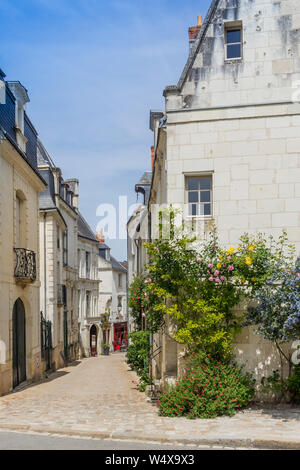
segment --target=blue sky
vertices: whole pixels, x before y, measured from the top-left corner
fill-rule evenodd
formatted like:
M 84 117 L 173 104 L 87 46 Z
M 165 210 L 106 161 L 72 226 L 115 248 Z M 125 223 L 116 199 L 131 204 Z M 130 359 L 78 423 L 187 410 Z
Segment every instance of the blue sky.
M 94 230 L 100 219 L 96 215 L 97 206 L 102 203 L 117 204 L 119 195 L 128 195 L 129 205 L 136 202 L 134 186 L 144 171 L 150 170 L 150 148 L 153 139 L 149 126 L 149 109 L 164 109 L 162 93 L 166 85 L 176 84 L 186 61 L 188 53 L 188 27 L 196 24 L 198 14 L 206 15 L 210 0 L 153 0 L 149 2 L 136 0 L 0 0 L 0 23 L 1 33 L 0 66 L 6 74 L 8 80 L 19 80 L 28 90 L 31 101 L 28 105 L 28 113 L 38 131 L 40 137 L 57 166 L 61 168 L 65 178 L 76 177 L 80 179 L 80 209 Z M 126 259 L 126 241 L 108 240 L 114 255 L 119 259 Z

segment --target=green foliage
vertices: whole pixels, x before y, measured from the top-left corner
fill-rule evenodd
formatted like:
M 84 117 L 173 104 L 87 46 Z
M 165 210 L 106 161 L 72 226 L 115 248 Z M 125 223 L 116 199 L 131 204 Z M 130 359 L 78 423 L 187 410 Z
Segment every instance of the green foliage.
M 294 367 L 294 369 L 293 373 L 287 380 L 287 386 L 289 390 L 293 395 L 294 398 L 298 400 L 300 399 L 300 365 L 298 365 Z
M 188 418 L 212 418 L 223 415 L 227 415 L 231 416 L 238 410 L 248 405 L 254 396 L 254 380 L 249 374 L 243 375 L 241 368 L 217 361 L 208 354 L 201 352 L 199 353 L 192 353 L 188 361 L 186 375 L 183 379 L 179 379 L 176 385 L 172 387 L 160 397 L 159 410 L 161 416 L 175 417 L 184 416 Z
M 288 391 L 287 385 L 287 381 L 281 378 L 278 370 L 274 370 L 276 371 L 273 371 L 272 375 L 268 377 L 262 377 L 261 382 L 262 387 L 261 389 L 262 393 L 266 394 L 270 394 L 270 393 L 275 395 L 279 401 L 284 397 L 286 397 L 286 395 Z
M 277 401 L 292 402 L 298 402 L 300 398 L 300 365 L 293 367 L 292 375 L 286 379 L 282 379 L 280 375 L 278 370 L 273 371 L 272 375 L 268 377 L 263 377 L 261 380 L 261 384 L 262 386 L 261 391 L 265 394 L 273 394 Z
M 149 365 L 148 363 L 150 354 L 150 350 L 149 331 L 137 331 L 129 335 L 130 342 L 127 350 L 126 359 L 127 362 L 133 370 L 135 370 L 137 374 L 140 378 L 139 391 L 145 391 L 146 386 L 150 384 L 149 373 Z
M 149 331 L 138 331 L 133 333 L 129 334 L 129 345 L 127 350 L 126 359 L 127 363 L 139 374 L 140 372 L 144 370 L 145 363 L 148 361 L 150 350 Z

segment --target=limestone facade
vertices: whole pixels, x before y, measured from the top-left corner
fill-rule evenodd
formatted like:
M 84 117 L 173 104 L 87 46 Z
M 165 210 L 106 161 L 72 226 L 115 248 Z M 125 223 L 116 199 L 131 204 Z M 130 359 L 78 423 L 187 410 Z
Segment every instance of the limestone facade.
M 77 287 L 78 291 L 79 313 L 80 339 L 80 352 L 85 357 L 89 357 L 92 353 L 91 348 L 92 334 L 95 333 L 96 339 L 96 350 L 93 354 L 100 354 L 102 345 L 101 342 L 101 318 L 99 314 L 99 301 L 100 281 L 98 264 L 99 252 L 99 243 L 96 237 L 81 214 L 79 214 L 78 227 L 78 272 L 79 274 Z
M 0 78 L 5 89 L 5 102 L 0 104 L 0 395 L 9 392 L 20 383 L 26 381 L 31 382 L 39 379 L 42 373 L 41 360 L 39 300 L 40 284 L 38 211 L 39 203 L 39 193 L 45 189 L 46 183 L 37 171 L 37 152 L 36 141 L 37 135 L 26 113 L 25 106 L 29 100 L 26 89 L 17 81 L 13 87 L 3 80 L 5 76 L 1 71 Z
M 154 172 L 149 204 L 150 213 L 155 204 L 171 204 L 183 208 L 187 221 L 193 214 L 198 223 L 198 230 L 204 234 L 211 223 L 217 225 L 221 242 L 228 247 L 236 244 L 241 234 L 262 232 L 277 238 L 286 230 L 290 241 L 295 244 L 299 254 L 300 250 L 300 106 L 299 88 L 300 68 L 299 2 L 291 0 L 231 0 L 214 0 L 190 52 L 188 60 L 178 84 L 165 88 L 166 113 L 151 113 L 151 127 L 154 132 L 155 157 Z M 255 372 L 258 379 L 263 375 L 270 375 L 274 369 L 280 368 L 278 356 L 269 344 L 261 340 L 246 328 L 237 340 L 236 350 L 238 359 Z M 155 341 L 163 349 L 154 366 L 159 378 L 175 375 L 180 366 L 177 359 L 181 348 L 157 334 Z M 189 177 L 210 178 L 211 190 L 210 209 L 206 210 L 204 204 L 189 207 L 187 185 Z M 237 49 L 230 49 L 231 31 L 239 43 Z M 234 55 L 238 50 L 238 57 L 227 58 L 227 54 Z

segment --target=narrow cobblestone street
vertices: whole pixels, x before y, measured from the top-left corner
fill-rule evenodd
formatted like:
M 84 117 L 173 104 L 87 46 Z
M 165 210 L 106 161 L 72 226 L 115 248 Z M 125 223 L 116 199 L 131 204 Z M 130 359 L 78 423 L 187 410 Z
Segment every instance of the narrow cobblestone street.
M 232 446 L 270 448 L 300 448 L 300 409 L 278 410 L 249 410 L 240 413 L 232 418 L 224 417 L 211 420 L 190 420 L 182 418 L 166 418 L 158 416 L 157 409 L 147 402 L 145 395 L 137 391 L 137 380 L 134 372 L 129 371 L 122 353 L 82 360 L 51 375 L 48 380 L 0 398 L 0 429 L 26 431 L 44 432 L 74 436 L 86 436 L 99 438 L 136 440 L 151 442 Z

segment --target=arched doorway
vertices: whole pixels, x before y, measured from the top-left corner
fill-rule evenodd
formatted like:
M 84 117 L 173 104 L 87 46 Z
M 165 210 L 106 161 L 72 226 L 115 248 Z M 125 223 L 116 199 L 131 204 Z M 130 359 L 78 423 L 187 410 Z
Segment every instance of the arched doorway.
M 25 310 L 24 305 L 21 299 L 17 299 L 14 305 L 13 312 L 12 320 L 13 334 L 13 387 L 15 387 L 22 382 L 26 380 L 26 335 L 25 314 Z
M 91 355 L 92 357 L 96 357 L 97 355 L 97 329 L 95 325 L 92 325 L 90 331 L 90 345 Z

